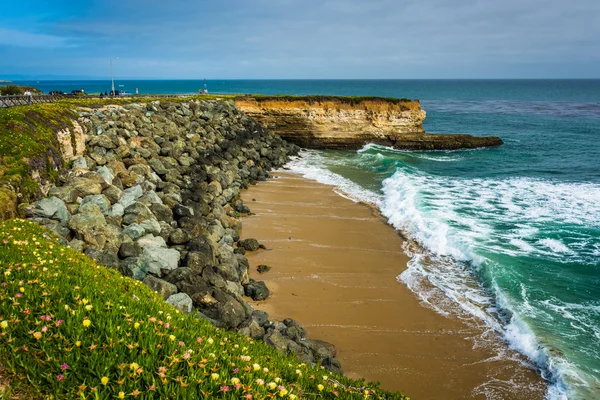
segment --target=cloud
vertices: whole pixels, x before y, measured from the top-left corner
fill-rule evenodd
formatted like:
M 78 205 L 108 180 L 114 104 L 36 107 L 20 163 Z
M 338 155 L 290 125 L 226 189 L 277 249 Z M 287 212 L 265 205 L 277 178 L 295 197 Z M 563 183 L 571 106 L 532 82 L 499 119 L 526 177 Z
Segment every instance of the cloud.
M 84 7 L 65 10 L 63 16 L 46 17 L 33 31 L 45 33 L 28 34 L 28 29 L 19 26 L 20 38 L 14 39 L 12 34 L 0 34 L 0 56 L 3 45 L 58 48 L 54 60 L 47 60 L 48 67 L 70 59 L 70 64 L 62 68 L 78 69 L 77 74 L 103 73 L 109 57 L 121 57 L 116 68 L 124 75 L 136 76 L 196 78 L 203 75 L 225 78 L 303 78 L 336 77 L 351 78 L 476 77 L 526 77 L 536 71 L 543 77 L 544 65 L 555 75 L 570 77 L 599 75 L 592 65 L 600 61 L 600 23 L 600 1 L 588 0 L 566 3 L 562 0 L 462 0 L 302 0 L 223 0 L 215 2 L 144 0 L 89 0 Z M 77 49 L 68 49 L 75 42 Z

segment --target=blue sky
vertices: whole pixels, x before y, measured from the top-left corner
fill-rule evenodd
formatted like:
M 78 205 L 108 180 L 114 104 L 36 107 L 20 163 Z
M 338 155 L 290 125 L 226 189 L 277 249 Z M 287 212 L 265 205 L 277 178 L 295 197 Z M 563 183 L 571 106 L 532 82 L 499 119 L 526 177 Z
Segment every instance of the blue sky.
M 207 77 L 212 79 L 301 78 L 600 78 L 600 0 L 344 0 L 221 0 L 208 2 L 200 0 L 19 0 L 2 0 L 0 7 L 0 78 L 105 78 L 110 75 L 109 58 L 120 57 L 114 63 L 115 75 L 122 78 L 172 78 L 191 79 Z

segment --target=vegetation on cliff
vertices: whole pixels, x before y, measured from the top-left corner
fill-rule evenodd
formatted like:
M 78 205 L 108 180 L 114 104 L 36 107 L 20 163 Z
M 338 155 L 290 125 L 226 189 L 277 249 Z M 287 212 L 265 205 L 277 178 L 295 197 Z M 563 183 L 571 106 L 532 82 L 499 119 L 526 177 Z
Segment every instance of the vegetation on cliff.
M 405 103 L 414 102 L 412 101 L 418 102 L 418 100 L 413 100 L 406 98 L 380 97 L 372 96 L 338 96 L 316 95 L 299 96 L 282 94 L 273 96 L 265 95 L 255 95 L 247 96 L 259 102 L 276 101 L 301 101 L 309 104 L 329 102 L 344 104 L 355 106 L 365 102 L 379 102 L 395 104 Z M 236 99 L 244 99 L 244 96 L 240 96 Z
M 215 328 L 205 321 L 182 313 L 164 302 L 161 296 L 139 282 L 96 264 L 84 255 L 59 243 L 58 239 L 34 223 L 15 219 L 0 224 L 0 349 L 0 359 L 4 369 L 11 374 L 12 386 L 23 389 L 33 398 L 91 398 L 190 399 L 209 397 L 236 399 L 295 398 L 372 398 L 405 399 L 402 395 L 379 390 L 376 385 L 332 375 L 324 370 L 300 363 L 295 357 L 282 355 L 269 346 L 238 334 Z
M 64 165 L 56 136 L 58 131 L 71 128 L 74 114 L 65 104 L 55 104 L 48 103 L 35 105 L 0 109 L 0 220 L 14 216 L 16 203 L 16 194 L 22 195 L 21 202 L 28 202 L 40 196 L 39 182 L 55 181 Z M 35 174 L 40 176 L 37 181 L 31 177 Z
M 12 84 L 7 84 L 9 85 L 0 86 L 0 95 L 23 95 L 27 91 L 28 91 L 34 94 L 43 94 L 43 92 L 36 88 L 28 86 L 20 86 Z

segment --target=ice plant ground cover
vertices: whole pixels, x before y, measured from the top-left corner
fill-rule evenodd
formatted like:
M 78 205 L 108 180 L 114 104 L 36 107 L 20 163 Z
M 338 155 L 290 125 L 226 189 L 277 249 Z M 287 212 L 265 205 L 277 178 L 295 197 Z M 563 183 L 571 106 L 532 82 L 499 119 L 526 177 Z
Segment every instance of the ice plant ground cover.
M 62 245 L 48 232 L 31 222 L 15 219 L 0 224 L 0 360 L 5 372 L 11 373 L 13 384 L 23 387 L 36 398 L 42 397 L 60 399 L 80 398 L 103 399 L 125 398 L 154 399 L 193 399 L 209 397 L 237 399 L 296 398 L 366 398 L 406 399 L 400 394 L 380 390 L 376 385 L 332 375 L 325 370 L 298 363 L 296 357 L 280 355 L 274 348 L 235 333 L 214 328 L 206 321 L 181 313 L 163 301 L 161 297 L 139 282 L 96 264 L 84 255 Z

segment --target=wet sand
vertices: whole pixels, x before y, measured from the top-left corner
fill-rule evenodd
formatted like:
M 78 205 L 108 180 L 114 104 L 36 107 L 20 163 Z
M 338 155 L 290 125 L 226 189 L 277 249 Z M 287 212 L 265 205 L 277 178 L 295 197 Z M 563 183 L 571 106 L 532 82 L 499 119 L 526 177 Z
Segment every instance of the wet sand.
M 267 311 L 273 319 L 293 318 L 306 328 L 310 337 L 334 343 L 345 374 L 353 378 L 364 377 L 370 381 L 379 381 L 384 389 L 397 390 L 416 399 L 542 399 L 547 387 L 538 374 L 514 361 L 499 359 L 491 349 L 474 346 L 483 330 L 469 326 L 457 318 L 445 317 L 422 305 L 414 294 L 395 279 L 405 269 L 408 258 L 402 251 L 403 240 L 373 209 L 337 195 L 332 188 L 287 172 L 277 172 L 274 179 L 259 184 L 242 193 L 243 200 L 255 214 L 244 219 L 242 238 L 255 237 L 268 248 L 248 255 L 252 278 L 265 281 L 272 292 L 270 299 L 255 303 L 255 308 Z M 256 270 L 258 264 L 272 265 L 271 271 L 260 275 Z

